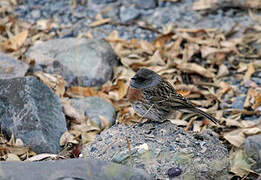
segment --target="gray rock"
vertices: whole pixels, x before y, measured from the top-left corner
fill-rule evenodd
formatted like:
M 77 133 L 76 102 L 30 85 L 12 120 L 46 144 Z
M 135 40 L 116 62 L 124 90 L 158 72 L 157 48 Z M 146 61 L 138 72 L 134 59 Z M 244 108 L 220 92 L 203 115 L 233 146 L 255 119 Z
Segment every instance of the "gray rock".
M 41 16 L 41 11 L 37 9 L 33 9 L 35 10 L 31 11 L 31 14 L 34 19 L 39 19 Z
M 29 65 L 21 61 L 15 59 L 5 54 L 0 52 L 0 79 L 7 79 L 19 77 L 23 77 L 25 75 L 29 68 Z
M 120 9 L 120 18 L 122 22 L 127 23 L 139 17 L 140 15 L 140 11 L 138 10 L 134 7 L 133 6 L 127 7 L 122 6 Z
M 0 80 L 0 116 L 1 130 L 5 135 L 9 136 L 14 133 L 15 138 L 19 138 L 22 139 L 25 145 L 30 145 L 30 148 L 37 153 L 56 153 L 60 150 L 59 143 L 60 136 L 66 131 L 66 123 L 59 98 L 55 95 L 52 90 L 34 77 L 27 77 L 23 78 L 17 78 L 5 80 Z
M 82 152 L 85 157 L 99 158 L 138 168 L 142 168 L 148 173 L 159 179 L 164 179 L 168 178 L 168 174 L 172 176 L 177 175 L 176 179 L 219 179 L 221 180 L 228 179 L 229 166 L 229 162 L 227 150 L 224 146 L 209 130 L 201 134 L 187 132 L 180 128 L 169 122 L 165 122 L 160 124 L 154 123 L 147 123 L 133 127 L 126 126 L 122 124 L 116 125 L 102 132 L 98 139 L 84 147 Z
M 253 159 L 258 162 L 261 163 L 261 135 L 255 135 L 247 137 L 246 142 L 245 140 L 245 144 L 244 146 L 246 154 Z
M 87 39 L 68 38 L 64 39 L 55 39 L 40 43 L 36 44 L 28 50 L 27 55 L 29 58 L 33 58 L 36 62 L 42 66 L 44 71 L 50 73 L 54 73 L 62 75 L 66 81 L 70 84 L 82 86 L 98 86 L 104 83 L 112 77 L 113 70 L 113 66 L 117 66 L 117 56 L 108 42 L 104 40 L 92 39 Z
M 137 8 L 144 9 L 152 9 L 156 7 L 156 2 L 157 4 L 156 0 L 137 0 L 135 1 Z
M 261 78 L 256 77 L 252 77 L 252 80 L 259 85 L 261 85 Z
M 251 158 L 256 162 L 252 165 L 251 169 L 257 173 L 260 174 L 261 172 L 261 135 L 259 134 L 260 135 L 255 135 L 247 137 L 247 138 L 244 145 L 245 152 L 248 158 L 249 157 Z
M 0 180 L 18 180 L 22 179 L 33 180 L 35 179 L 40 180 L 61 180 L 70 179 L 85 180 L 89 179 L 94 180 L 129 180 L 133 179 L 138 180 L 149 180 L 153 178 L 140 169 L 136 169 L 124 166 L 114 163 L 107 162 L 99 160 L 91 159 L 70 159 L 66 160 L 47 161 L 37 162 L 0 162 L 1 169 Z
M 70 99 L 70 102 L 71 100 L 73 106 L 82 114 L 86 114 L 84 115 L 87 116 L 89 120 L 95 123 L 102 129 L 106 128 L 104 127 L 109 127 L 113 125 L 115 123 L 116 119 L 116 113 L 115 109 L 112 104 L 100 97 L 86 97 L 88 98 L 80 99 Z M 104 117 L 102 120 L 101 117 Z M 108 120 L 105 122 L 103 121 Z
M 243 109 L 244 107 L 244 103 L 246 96 L 240 96 L 236 98 L 232 104 L 231 107 L 235 109 Z

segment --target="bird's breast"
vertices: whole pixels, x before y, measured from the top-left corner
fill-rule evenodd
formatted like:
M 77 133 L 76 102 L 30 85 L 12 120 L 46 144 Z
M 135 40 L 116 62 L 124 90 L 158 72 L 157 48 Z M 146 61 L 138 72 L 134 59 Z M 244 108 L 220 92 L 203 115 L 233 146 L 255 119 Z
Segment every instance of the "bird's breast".
M 127 98 L 128 98 L 131 103 L 133 102 L 140 101 L 144 98 L 143 97 L 142 93 L 140 89 L 130 87 L 128 90 Z

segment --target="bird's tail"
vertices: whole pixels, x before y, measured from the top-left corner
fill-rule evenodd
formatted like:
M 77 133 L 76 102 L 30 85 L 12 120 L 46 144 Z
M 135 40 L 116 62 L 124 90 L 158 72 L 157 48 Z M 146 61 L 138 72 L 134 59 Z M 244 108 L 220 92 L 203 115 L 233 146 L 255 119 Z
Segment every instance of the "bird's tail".
M 202 115 L 201 116 L 206 118 L 210 120 L 215 124 L 218 124 L 218 120 L 209 114 L 199 109 L 194 107 L 195 108 L 191 108 L 190 111 L 191 111 L 198 114 L 198 115 Z

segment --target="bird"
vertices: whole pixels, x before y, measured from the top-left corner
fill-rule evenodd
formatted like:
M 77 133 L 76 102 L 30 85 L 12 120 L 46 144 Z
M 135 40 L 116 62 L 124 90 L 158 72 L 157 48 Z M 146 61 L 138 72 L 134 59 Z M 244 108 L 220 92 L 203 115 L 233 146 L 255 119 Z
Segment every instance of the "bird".
M 178 111 L 196 114 L 203 117 L 208 119 L 214 123 L 214 124 L 218 124 L 218 120 L 209 114 L 201 110 L 196 107 L 187 99 L 176 91 L 172 85 L 168 81 L 163 79 L 160 75 L 153 71 L 149 69 L 145 68 L 140 68 L 136 73 L 131 79 L 129 88 L 128 93 L 128 98 L 135 112 L 142 117 L 143 117 L 155 122 L 162 122 L 166 121 L 173 112 Z

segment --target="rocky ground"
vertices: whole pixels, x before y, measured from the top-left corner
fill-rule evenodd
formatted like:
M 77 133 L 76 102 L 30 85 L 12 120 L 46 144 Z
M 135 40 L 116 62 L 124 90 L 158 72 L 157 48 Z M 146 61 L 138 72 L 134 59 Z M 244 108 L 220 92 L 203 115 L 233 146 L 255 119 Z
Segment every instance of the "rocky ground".
M 261 82 L 260 13 L 261 3 L 257 0 L 249 2 L 245 1 L 230 0 L 214 3 L 210 0 L 148 0 L 144 1 L 136 0 L 72 0 L 68 1 L 2 0 L 0 6 L 0 109 L 1 135 L 0 139 L 1 159 L 2 179 L 19 179 L 22 175 L 28 179 L 47 179 L 67 178 L 82 179 L 113 179 L 120 176 L 125 179 L 255 179 L 259 177 L 261 164 L 260 139 Z M 180 113 L 174 114 L 172 120 L 161 124 L 149 123 L 137 125 L 142 119 L 135 114 L 126 96 L 130 79 L 140 67 L 147 67 L 157 72 L 172 83 L 178 92 L 189 99 L 197 106 L 216 117 L 221 124 L 217 127 L 203 119 Z M 35 163 L 25 162 L 22 169 L 19 161 L 44 161 Z M 71 160 L 82 156 L 87 159 Z

